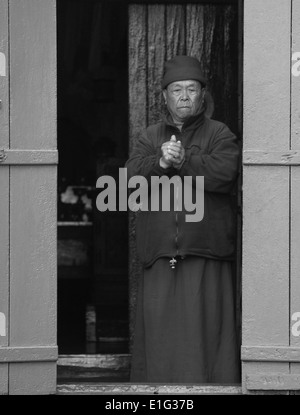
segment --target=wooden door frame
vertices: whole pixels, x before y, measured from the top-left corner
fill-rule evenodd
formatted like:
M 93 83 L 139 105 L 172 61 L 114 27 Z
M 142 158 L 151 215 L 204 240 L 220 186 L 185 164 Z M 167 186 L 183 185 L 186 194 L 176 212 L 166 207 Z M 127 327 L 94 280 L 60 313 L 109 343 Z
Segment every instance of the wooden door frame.
M 299 279 L 300 261 L 297 253 L 300 231 L 300 203 L 299 188 L 300 180 L 299 141 L 300 123 L 299 119 L 300 95 L 297 90 L 299 79 L 291 77 L 293 53 L 300 51 L 299 32 L 300 4 L 297 0 L 244 0 L 244 22 L 240 22 L 244 37 L 244 57 L 240 56 L 240 67 L 244 76 L 243 88 L 240 92 L 240 103 L 243 107 L 243 124 L 244 138 L 242 171 L 243 185 L 243 256 L 242 260 L 243 326 L 241 356 L 243 371 L 242 386 L 168 385 L 131 384 L 113 385 L 93 385 L 85 390 L 76 385 L 60 385 L 57 393 L 155 393 L 212 394 L 216 393 L 241 394 L 300 394 L 300 336 L 293 336 L 294 315 L 299 313 L 300 283 Z
M 174 385 L 168 384 L 165 385 L 120 383 L 116 384 L 94 383 L 90 385 L 82 385 L 79 378 L 77 383 L 71 384 L 58 383 L 57 392 L 64 394 L 81 393 L 85 394 L 100 393 L 156 393 L 160 394 L 165 393 L 178 393 L 187 394 L 191 393 L 202 394 L 218 394 L 222 393 L 229 394 L 241 394 L 242 389 L 240 385 Z M 130 355 L 117 356 L 115 360 L 110 358 L 104 360 L 102 355 L 97 355 L 85 357 L 85 355 L 78 356 L 74 355 L 72 356 L 60 355 L 58 361 L 61 366 L 76 365 L 87 368 L 94 367 L 98 365 L 94 360 L 101 359 L 103 368 L 116 369 L 127 364 L 130 360 Z M 239 129 L 242 134 L 242 126 L 243 116 L 242 112 L 243 92 L 242 77 L 243 69 L 243 0 L 208 0 L 206 1 L 198 1 L 198 3 L 218 4 L 222 3 L 227 4 L 233 3 L 238 4 L 239 12 L 239 32 L 238 41 L 239 55 L 238 59 L 239 73 L 240 78 L 238 84 L 238 98 L 240 111 L 239 114 Z M 181 0 L 150 0 L 138 1 L 128 0 L 127 4 L 165 4 L 172 3 L 170 4 L 196 3 Z M 237 253 L 237 263 L 239 269 L 236 273 L 241 272 L 241 264 L 238 263 L 241 259 L 241 246 Z M 240 241 L 241 239 L 241 214 L 238 229 Z M 237 309 L 240 310 L 240 300 L 237 298 Z M 241 192 L 239 195 L 239 203 L 241 203 Z M 241 179 L 242 170 L 240 176 Z

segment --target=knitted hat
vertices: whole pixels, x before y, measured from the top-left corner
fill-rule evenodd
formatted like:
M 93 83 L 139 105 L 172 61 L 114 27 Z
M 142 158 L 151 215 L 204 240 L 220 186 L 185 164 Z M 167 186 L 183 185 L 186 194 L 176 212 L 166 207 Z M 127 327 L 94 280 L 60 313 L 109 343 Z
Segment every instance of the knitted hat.
M 166 62 L 165 62 L 163 79 L 162 80 L 162 89 L 166 89 L 167 85 L 175 81 L 190 80 L 198 80 L 204 86 L 206 85 L 207 81 L 204 76 L 201 69 L 200 62 L 195 58 L 188 56 L 180 55 L 182 56 L 176 56 L 172 59 Z

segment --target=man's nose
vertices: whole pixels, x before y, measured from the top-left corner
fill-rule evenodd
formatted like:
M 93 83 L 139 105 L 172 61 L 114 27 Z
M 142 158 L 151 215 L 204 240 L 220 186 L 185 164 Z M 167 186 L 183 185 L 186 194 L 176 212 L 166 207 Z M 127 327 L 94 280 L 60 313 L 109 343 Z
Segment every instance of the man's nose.
M 182 93 L 181 99 L 184 100 L 188 100 L 189 99 L 188 95 L 187 90 L 183 90 Z

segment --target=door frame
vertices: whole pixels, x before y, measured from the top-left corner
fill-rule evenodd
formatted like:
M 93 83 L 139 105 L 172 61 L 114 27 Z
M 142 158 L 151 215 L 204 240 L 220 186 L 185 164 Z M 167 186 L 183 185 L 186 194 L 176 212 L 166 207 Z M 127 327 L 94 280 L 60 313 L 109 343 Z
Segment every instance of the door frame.
M 210 393 L 214 394 L 222 393 L 241 394 L 241 385 L 216 385 L 212 386 L 204 385 L 189 385 L 188 387 L 184 385 L 162 385 L 131 384 L 125 383 L 121 385 L 107 385 L 104 383 L 84 387 L 84 393 L 92 393 L 98 391 L 107 392 L 117 391 L 123 393 L 134 391 L 143 392 L 148 391 L 158 393 L 171 393 L 180 391 L 180 393 L 188 393 L 192 391 L 194 393 Z M 243 59 L 242 53 L 243 51 L 243 41 L 242 37 L 243 29 L 243 0 L 234 0 L 230 1 L 222 0 L 212 0 L 206 2 L 210 4 L 217 3 L 231 4 L 230 3 L 238 4 L 239 12 L 238 28 L 239 32 L 238 41 L 239 55 L 238 59 L 239 73 L 241 77 L 238 84 L 238 92 L 239 108 L 242 108 L 243 90 L 242 81 L 243 69 L 242 71 Z M 79 356 L 75 356 L 59 355 L 59 363 L 63 366 L 81 365 L 81 367 L 97 367 L 97 363 L 93 360 L 97 359 L 97 355 L 92 359 L 89 357 L 85 358 L 85 355 Z M 189 1 L 157 1 L 152 0 L 148 1 L 132 1 L 128 0 L 126 4 L 150 4 L 154 3 L 164 4 L 189 3 Z M 72 393 L 80 389 L 82 392 L 82 385 L 69 385 L 61 383 L 58 387 L 58 391 L 64 393 Z M 122 361 L 122 356 L 117 356 L 115 363 L 111 360 L 103 362 L 103 368 L 116 368 L 120 366 L 120 358 Z M 241 273 L 241 264 L 238 263 L 241 259 L 241 246 L 237 253 L 237 261 L 239 270 L 236 271 Z M 241 109 L 239 115 L 239 129 L 242 134 L 242 123 L 243 119 Z M 241 241 L 241 213 L 239 216 L 238 233 Z M 123 364 L 127 365 L 129 355 L 123 355 Z M 237 308 L 240 309 L 240 299 L 237 299 Z M 241 192 L 238 193 L 239 203 L 241 203 Z M 135 273 L 140 270 L 133 269 L 132 272 Z M 205 1 L 199 1 L 199 3 L 205 3 Z

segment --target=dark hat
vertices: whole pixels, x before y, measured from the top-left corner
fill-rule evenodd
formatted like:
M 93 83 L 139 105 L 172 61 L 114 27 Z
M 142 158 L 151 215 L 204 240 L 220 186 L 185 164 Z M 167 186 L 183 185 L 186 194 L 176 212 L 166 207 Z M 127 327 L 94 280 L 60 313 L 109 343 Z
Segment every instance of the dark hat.
M 189 56 L 182 55 L 176 56 L 172 59 L 165 62 L 163 79 L 162 80 L 162 88 L 165 89 L 167 85 L 175 81 L 190 80 L 197 80 L 205 86 L 207 82 L 202 72 L 200 62 L 195 58 Z

